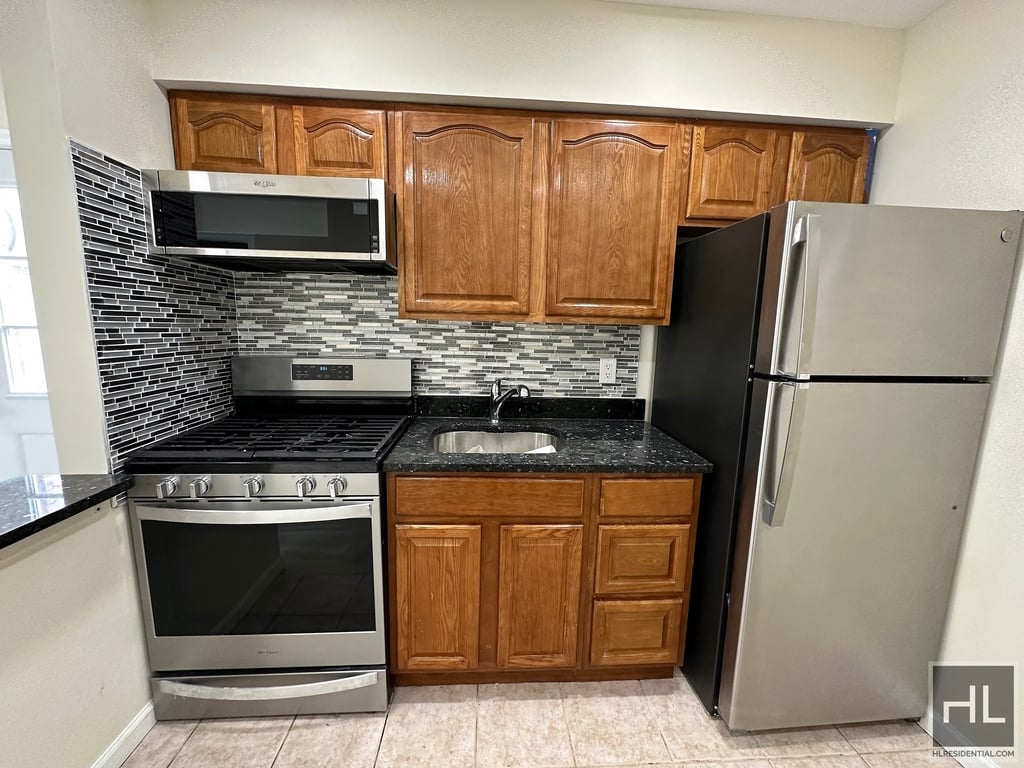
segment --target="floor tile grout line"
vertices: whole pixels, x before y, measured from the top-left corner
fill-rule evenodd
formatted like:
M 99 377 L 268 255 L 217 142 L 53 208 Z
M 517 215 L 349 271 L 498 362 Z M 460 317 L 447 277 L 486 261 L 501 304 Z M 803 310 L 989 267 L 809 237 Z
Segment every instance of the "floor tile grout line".
M 384 720 L 378 740 L 377 748 L 375 752 L 372 766 L 369 768 L 376 768 L 380 757 L 380 752 L 383 742 L 391 712 L 393 703 L 394 694 L 392 694 L 392 700 L 388 701 L 387 707 L 384 713 Z
M 186 737 L 178 747 L 171 758 L 166 765 L 166 768 L 172 768 L 173 764 L 177 759 L 184 747 L 190 740 L 203 721 L 204 720 L 200 719 L 194 722 L 195 724 Z
M 558 683 L 558 690 L 563 720 L 566 729 L 566 733 L 569 741 L 571 758 L 574 768 L 579 765 L 575 752 L 576 748 L 573 742 L 572 731 L 567 717 L 565 696 L 563 694 L 563 687 L 567 687 L 569 683 Z
M 474 733 L 473 758 L 473 766 L 476 768 L 478 761 L 479 735 L 480 684 L 474 685 L 474 701 L 475 705 L 474 718 Z
M 665 748 L 665 754 L 669 756 L 670 762 L 678 763 L 679 761 L 672 750 L 669 746 L 661 723 L 658 717 L 658 713 L 654 709 L 651 703 L 649 694 L 644 687 L 643 680 L 637 681 L 640 693 L 652 722 L 655 723 L 660 737 Z
M 287 739 L 290 734 L 296 720 L 296 716 L 292 715 L 290 722 L 284 736 L 281 741 L 268 768 L 274 768 L 280 755 L 284 745 Z

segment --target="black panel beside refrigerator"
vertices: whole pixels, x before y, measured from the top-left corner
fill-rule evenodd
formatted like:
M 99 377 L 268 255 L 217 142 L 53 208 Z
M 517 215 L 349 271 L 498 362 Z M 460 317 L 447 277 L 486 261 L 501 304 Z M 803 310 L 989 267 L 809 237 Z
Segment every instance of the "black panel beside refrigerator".
M 702 480 L 700 524 L 694 560 L 683 672 L 706 709 L 713 714 L 717 705 L 727 611 L 725 602 L 731 571 L 741 467 L 749 416 L 751 377 L 754 359 L 769 216 L 765 213 L 679 246 L 674 279 L 671 326 L 659 328 L 652 407 L 652 423 L 711 461 L 715 469 Z

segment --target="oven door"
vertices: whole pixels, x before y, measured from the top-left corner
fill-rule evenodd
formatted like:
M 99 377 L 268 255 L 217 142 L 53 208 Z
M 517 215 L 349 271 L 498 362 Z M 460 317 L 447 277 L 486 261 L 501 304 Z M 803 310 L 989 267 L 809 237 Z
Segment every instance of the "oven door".
M 378 497 L 348 497 L 336 500 L 297 501 L 275 500 L 241 501 L 133 501 L 131 510 L 134 542 L 151 665 L 154 671 L 383 665 L 385 661 L 381 519 Z

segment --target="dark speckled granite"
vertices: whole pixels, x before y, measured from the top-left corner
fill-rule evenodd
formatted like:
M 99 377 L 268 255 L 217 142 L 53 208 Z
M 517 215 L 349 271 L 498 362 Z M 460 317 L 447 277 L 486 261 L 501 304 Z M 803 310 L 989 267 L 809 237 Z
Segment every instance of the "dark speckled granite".
M 584 398 L 578 397 L 524 398 L 513 397 L 504 403 L 501 410 L 501 419 L 522 418 L 573 419 L 644 419 L 645 401 L 641 398 Z M 489 396 L 420 396 L 415 397 L 415 407 L 417 415 L 429 417 L 489 418 Z
M 503 419 L 498 427 L 492 427 L 487 419 L 439 418 L 420 418 L 415 420 L 384 461 L 384 471 L 403 472 L 563 472 L 670 473 L 708 473 L 712 468 L 710 463 L 658 429 L 643 421 L 615 419 Z M 455 429 L 493 431 L 541 431 L 557 434 L 565 444 L 557 453 L 539 454 L 467 454 L 435 452 L 430 445 L 436 433 Z
M 128 490 L 133 482 L 129 475 L 66 475 L 55 474 L 16 477 L 0 482 L 0 549 L 14 543 Z

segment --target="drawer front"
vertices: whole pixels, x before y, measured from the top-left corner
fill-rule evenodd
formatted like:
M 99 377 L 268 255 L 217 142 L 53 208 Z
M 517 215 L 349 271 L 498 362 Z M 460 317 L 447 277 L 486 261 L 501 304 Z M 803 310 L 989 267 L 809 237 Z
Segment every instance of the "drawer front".
M 622 666 L 652 664 L 676 664 L 681 661 L 684 602 L 680 599 L 670 599 L 622 601 L 600 600 L 594 602 L 590 663 L 595 666 Z
M 686 571 L 690 526 L 686 524 L 670 525 L 599 525 L 595 592 L 600 595 L 653 593 L 676 594 L 686 592 Z
M 536 478 L 500 478 L 472 477 L 403 476 L 396 478 L 396 514 L 401 517 L 443 516 L 448 517 L 512 517 L 579 518 L 583 515 L 584 483 L 582 479 Z
M 605 516 L 618 517 L 688 517 L 692 512 L 694 489 L 694 478 L 689 478 L 660 479 L 605 479 L 601 481 L 601 514 Z

